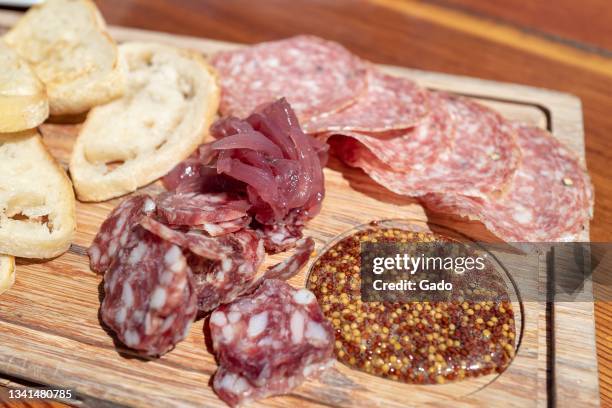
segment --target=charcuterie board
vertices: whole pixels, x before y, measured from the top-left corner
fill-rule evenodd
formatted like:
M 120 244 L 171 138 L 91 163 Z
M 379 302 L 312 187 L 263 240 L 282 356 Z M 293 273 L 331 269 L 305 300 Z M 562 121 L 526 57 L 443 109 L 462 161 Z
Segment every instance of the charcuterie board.
M 209 383 L 216 366 L 213 356 L 207 349 L 200 320 L 194 324 L 188 339 L 160 359 L 147 361 L 119 353 L 113 338 L 100 324 L 98 313 L 102 293 L 101 278 L 90 271 L 86 251 L 103 220 L 120 199 L 97 204 L 77 203 L 78 229 L 75 242 L 66 254 L 47 262 L 18 260 L 16 285 L 0 298 L 0 375 L 14 386 L 23 383 L 71 389 L 74 393 L 71 403 L 94 407 L 101 404 L 136 406 L 225 406 L 213 392 Z M 384 380 L 354 371 L 338 363 L 318 379 L 309 381 L 286 396 L 267 399 L 253 406 L 365 406 L 398 407 L 424 404 L 440 406 L 546 406 L 555 402 L 563 406 L 598 406 L 597 364 L 592 303 L 554 303 L 525 302 L 522 306 L 522 332 L 516 358 L 504 373 L 449 384 L 420 386 Z M 584 161 L 584 140 L 580 100 L 570 95 L 522 86 L 394 67 L 382 67 L 392 74 L 410 77 L 426 87 L 460 93 L 494 107 L 506 117 L 549 129 Z M 319 249 L 336 236 L 353 227 L 373 220 L 394 218 L 438 222 L 416 202 L 384 190 L 359 171 L 332 160 L 325 172 L 327 194 L 321 214 L 308 224 L 305 234 L 314 237 Z M 238 45 L 209 40 L 122 28 L 112 28 L 111 32 L 118 41 L 153 40 L 193 49 L 206 54 Z M 41 128 L 45 143 L 58 161 L 66 168 L 79 123 L 48 123 Z M 0 32 L 10 26 L 18 16 L 13 13 L 1 13 Z M 483 227 L 475 223 L 465 225 L 470 232 L 484 233 Z M 304 271 L 290 281 L 296 286 L 304 286 Z M 144 189 L 158 192 L 162 186 L 154 184 Z M 281 259 L 276 255 L 266 261 L 270 265 Z M 545 284 L 548 277 L 542 274 L 538 283 Z M 582 238 L 588 240 L 588 230 Z

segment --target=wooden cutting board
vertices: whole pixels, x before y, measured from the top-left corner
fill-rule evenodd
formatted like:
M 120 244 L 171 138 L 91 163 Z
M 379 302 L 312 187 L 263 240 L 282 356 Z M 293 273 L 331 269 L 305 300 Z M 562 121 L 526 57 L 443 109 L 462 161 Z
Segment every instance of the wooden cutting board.
M 216 368 L 215 360 L 205 347 L 202 319 L 193 324 L 190 336 L 170 353 L 157 360 L 145 361 L 124 353 L 100 324 L 98 313 L 102 292 L 101 279 L 89 270 L 86 250 L 105 217 L 120 199 L 98 204 L 77 203 L 78 230 L 74 244 L 66 254 L 49 261 L 18 260 L 16 285 L 0 298 L 0 374 L 5 383 L 18 387 L 20 383 L 73 389 L 75 396 L 70 403 L 87 406 L 114 405 L 141 406 L 225 406 L 211 390 L 210 379 Z M 592 303 L 558 303 L 551 305 L 535 302 L 524 302 L 520 314 L 523 329 L 515 360 L 504 373 L 456 383 L 424 386 L 409 385 L 381 379 L 352 370 L 338 363 L 320 378 L 307 382 L 286 396 L 266 399 L 252 406 L 400 407 L 422 405 L 472 407 L 477 406 L 547 406 L 554 403 L 564 406 L 593 406 L 599 403 Z M 495 108 L 507 117 L 546 128 L 578 154 L 584 164 L 584 143 L 581 105 L 579 100 L 571 95 L 540 89 L 396 67 L 382 67 L 393 74 L 409 77 L 430 88 L 456 92 L 476 99 Z M 416 202 L 384 190 L 359 171 L 332 160 L 325 172 L 327 194 L 321 214 L 309 223 L 306 234 L 315 237 L 318 250 L 337 235 L 357 225 L 376 219 L 400 218 L 428 221 L 428 215 Z M 114 27 L 111 32 L 118 41 L 151 40 L 199 50 L 206 54 L 238 45 L 203 39 Z M 79 124 L 45 124 L 41 129 L 46 145 L 65 169 Z M 488 234 L 479 223 L 462 223 L 460 227 L 470 234 Z M 18 16 L 14 13 L 0 13 L 0 32 L 10 26 Z M 297 286 L 304 286 L 304 272 L 290 281 Z M 162 188 L 154 183 L 143 190 L 158 191 Z M 268 258 L 266 263 L 271 264 L 281 259 L 282 255 Z M 453 222 L 438 217 L 430 222 Z M 539 276 L 539 282 L 545 284 L 547 276 Z

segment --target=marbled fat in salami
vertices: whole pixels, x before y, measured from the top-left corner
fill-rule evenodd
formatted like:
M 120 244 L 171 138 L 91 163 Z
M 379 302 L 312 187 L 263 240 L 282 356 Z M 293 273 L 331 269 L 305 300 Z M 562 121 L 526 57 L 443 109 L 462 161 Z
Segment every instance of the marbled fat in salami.
M 253 288 L 258 269 L 263 261 L 265 254 L 262 242 L 252 230 L 241 230 L 241 231 L 219 237 L 222 245 L 232 251 L 230 255 L 219 261 L 213 261 L 192 255 L 188 256 L 188 262 L 193 270 L 199 310 L 206 312 L 213 310 L 218 306 L 232 301 L 241 295 L 248 292 Z
M 230 235 L 224 238 L 225 242 L 235 249 L 235 255 L 227 260 L 221 262 L 208 260 L 193 254 L 187 254 L 188 262 L 194 274 L 199 309 L 203 311 L 210 311 L 219 305 L 231 302 L 239 296 L 254 291 L 265 279 L 272 279 L 287 280 L 296 275 L 307 263 L 314 248 L 314 240 L 310 238 L 305 238 L 297 242 L 294 253 L 282 262 L 268 268 L 258 279 L 254 280 L 258 269 L 264 258 L 264 252 L 262 242 L 249 230 L 244 230 L 236 234 Z
M 345 140 L 331 141 L 333 145 L 344 151 L 343 156 L 349 165 L 359 161 L 359 157 L 354 158 L 348 157 L 352 154 L 359 154 L 362 150 L 359 146 L 355 146 L 356 142 L 364 146 L 379 160 L 394 170 L 400 171 L 417 170 L 422 170 L 433 164 L 439 157 L 449 151 L 452 147 L 455 130 L 451 120 L 450 114 L 446 108 L 444 99 L 440 94 L 432 92 L 428 98 L 431 102 L 431 108 L 427 117 L 417 126 L 409 129 L 391 130 L 384 132 L 360 132 L 356 131 L 335 133 L 331 132 L 316 136 L 323 140 L 333 137 L 337 138 L 342 136 L 353 138 L 355 142 Z
M 90 266 L 93 271 L 100 273 L 104 273 L 110 266 L 119 251 L 128 241 L 132 227 L 139 222 L 142 217 L 149 214 L 155 210 L 155 202 L 149 195 L 138 195 L 126 199 L 110 213 L 106 220 L 102 224 L 88 251 L 90 259 Z
M 247 211 L 251 205 L 245 200 L 233 197 L 226 193 L 171 193 L 167 192 L 159 195 L 156 199 L 157 206 L 156 211 L 159 218 L 169 225 L 178 226 L 198 226 L 207 223 L 218 223 L 230 221 L 247 216 Z
M 217 394 L 227 403 L 232 406 L 273 395 L 285 394 L 311 376 L 330 366 L 334 360 L 332 355 L 334 336 L 331 325 L 324 317 L 314 295 L 306 289 L 295 289 L 283 281 L 275 280 L 266 280 L 253 294 L 238 299 L 230 304 L 222 306 L 212 313 L 209 322 L 214 351 L 220 366 L 214 378 L 213 386 Z
M 314 118 L 304 123 L 304 130 L 309 133 L 356 131 L 378 132 L 396 129 L 405 129 L 415 126 L 425 118 L 429 110 L 428 93 L 414 82 L 405 78 L 390 76 L 373 68 L 369 70 L 367 91 L 360 96 L 354 104 L 340 111 Z
M 185 231 L 171 228 L 164 224 L 150 217 L 145 217 L 140 220 L 140 225 L 153 234 L 165 240 L 190 251 L 204 258 L 214 260 L 221 260 L 226 258 L 231 255 L 232 249 L 222 244 L 217 238 L 208 236 L 197 230 L 189 230 Z
M 120 250 L 116 260 L 106 274 L 104 284 L 105 295 L 101 307 L 101 318 L 126 346 L 148 356 L 157 356 L 165 353 L 186 337 L 197 312 L 195 291 L 191 272 L 180 248 L 136 226 L 130 235 L 129 242 Z
M 292 106 L 300 120 L 339 110 L 351 104 L 366 89 L 367 65 L 339 44 L 311 36 L 302 35 L 278 41 L 264 43 L 231 51 L 221 52 L 213 56 L 211 62 L 218 71 L 222 91 L 220 109 L 221 115 L 228 116 L 246 117 L 260 105 L 285 97 Z
M 409 171 L 394 171 L 390 164 L 380 160 L 368 149 L 363 146 L 350 146 L 350 150 L 340 146 L 335 149 L 348 164 L 362 168 L 375 181 L 393 192 L 410 196 L 421 196 L 428 193 L 455 194 L 478 197 L 485 197 L 503 192 L 508 186 L 520 162 L 520 152 L 517 145 L 515 130 L 508 126 L 500 115 L 492 110 L 465 98 L 441 94 L 440 98 L 451 117 L 450 125 L 454 128 L 453 148 L 443 152 L 436 161 L 418 167 L 414 167 Z
M 263 224 L 258 227 L 257 231 L 263 240 L 267 252 L 272 254 L 285 251 L 295 246 L 297 242 L 301 239 L 303 235 L 302 231 L 307 220 L 307 216 L 302 212 L 298 211 L 291 211 L 283 220 L 270 224 Z
M 525 125 L 513 124 L 512 127 L 516 130 L 523 160 L 506 194 L 500 198 L 479 199 L 456 195 L 428 195 L 423 198 L 424 204 L 435 210 L 448 212 L 481 220 L 488 229 L 506 242 L 547 242 L 576 240 L 592 215 L 593 197 L 592 185 L 586 172 L 573 155 L 557 140 L 545 130 Z
M 247 216 L 235 219 L 216 223 L 205 223 L 201 225 L 194 227 L 200 229 L 206 232 L 211 236 L 215 237 L 238 231 L 249 227 L 253 218 Z
M 144 228 L 163 239 L 183 248 L 193 275 L 199 310 L 207 312 L 212 310 L 221 304 L 230 302 L 240 295 L 250 290 L 265 255 L 263 244 L 257 233 L 250 229 L 246 229 L 216 237 L 210 237 L 192 230 L 188 231 L 175 230 L 149 217 L 141 219 L 141 224 Z
M 293 254 L 283 261 L 267 269 L 263 276 L 263 279 L 270 279 L 287 280 L 296 275 L 307 263 L 314 249 L 315 244 L 312 238 L 308 237 L 300 240 L 296 243 Z

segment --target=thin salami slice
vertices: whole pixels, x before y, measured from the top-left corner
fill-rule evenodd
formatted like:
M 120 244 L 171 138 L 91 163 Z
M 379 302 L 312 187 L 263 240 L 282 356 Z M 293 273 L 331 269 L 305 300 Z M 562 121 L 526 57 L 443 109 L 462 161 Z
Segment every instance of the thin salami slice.
M 218 239 L 204 235 L 201 231 L 193 230 L 187 231 L 175 230 L 149 217 L 145 217 L 140 220 L 140 225 L 152 233 L 163 239 L 186 249 L 204 258 L 214 260 L 222 260 L 231 254 L 231 248 L 222 245 Z
M 440 98 L 452 118 L 450 125 L 454 127 L 454 141 L 453 148 L 443 152 L 436 161 L 412 168 L 408 171 L 395 171 L 389 164 L 380 160 L 368 149 L 363 146 L 349 146 L 349 150 L 341 146 L 335 146 L 334 150 L 349 164 L 361 168 L 378 183 L 396 193 L 411 196 L 421 196 L 428 193 L 457 194 L 476 197 L 485 197 L 501 193 L 506 190 L 520 162 L 520 153 L 516 141 L 516 131 L 507 125 L 501 116 L 492 110 L 465 98 L 441 94 Z
M 283 281 L 275 280 L 266 280 L 253 294 L 238 299 L 233 303 L 219 307 L 211 316 L 209 322 L 213 345 L 220 367 L 214 378 L 213 387 L 222 400 L 233 406 L 252 400 L 286 393 L 303 382 L 305 378 L 312 376 L 333 364 L 333 348 L 334 334 L 331 326 L 322 313 L 314 295 L 306 289 L 295 289 Z
M 401 171 L 407 171 L 413 168 L 417 170 L 423 169 L 429 166 L 452 147 L 454 135 L 454 127 L 451 122 L 451 117 L 440 94 L 431 92 L 429 98 L 432 106 L 428 116 L 417 126 L 410 129 L 392 130 L 384 132 L 349 132 L 335 133 L 331 132 L 319 135 L 319 139 L 325 140 L 334 135 L 340 135 L 352 138 L 364 146 L 379 160 L 394 170 Z M 354 163 L 355 159 L 347 158 L 350 153 L 356 150 L 350 146 L 346 146 L 347 140 L 331 143 L 345 150 L 344 155 L 349 164 Z
M 251 290 L 259 267 L 263 261 L 265 254 L 262 242 L 254 232 L 249 230 L 242 230 L 236 233 L 220 237 L 219 241 L 222 246 L 231 250 L 231 254 L 220 260 L 215 261 L 191 254 L 188 255 L 188 262 L 194 274 L 199 309 L 205 312 L 213 310 L 219 305 L 231 302 L 239 296 Z
M 155 210 L 155 202 L 147 195 L 136 195 L 125 200 L 110 213 L 108 217 L 103 223 L 101 227 L 88 250 L 88 254 L 90 258 L 90 266 L 93 271 L 100 273 L 104 273 L 110 266 L 119 251 L 128 241 L 130 232 L 133 226 L 144 216 L 151 213 Z
M 297 242 L 294 252 L 290 257 L 279 263 L 269 268 L 264 274 L 263 279 L 270 279 L 287 280 L 296 275 L 307 263 L 314 249 L 315 244 L 312 238 L 308 237 Z
M 428 195 L 423 198 L 424 204 L 435 210 L 448 212 L 481 220 L 489 230 L 505 241 L 510 242 L 547 242 L 576 240 L 592 215 L 593 195 L 592 186 L 587 173 L 571 153 L 561 143 L 545 130 L 525 125 L 511 124 L 517 133 L 523 160 L 507 193 L 499 198 L 479 199 L 456 195 Z
M 163 240 L 136 225 L 130 236 L 129 242 L 120 251 L 117 259 L 106 274 L 104 284 L 105 296 L 101 306 L 101 316 L 106 325 L 111 328 L 126 346 L 148 356 L 157 356 L 165 353 L 186 337 L 197 312 L 195 291 L 191 272 L 179 247 Z
M 221 304 L 230 302 L 240 295 L 251 289 L 259 267 L 263 261 L 265 255 L 263 242 L 255 231 L 246 229 L 217 237 L 210 237 L 193 230 L 185 231 L 172 229 L 149 217 L 141 219 L 141 224 L 144 228 L 163 239 L 180 246 L 185 250 L 189 266 L 193 272 L 199 310 L 206 312 L 212 310 Z
M 200 228 L 205 231 L 210 235 L 214 237 L 223 235 L 238 231 L 249 227 L 252 219 L 248 216 L 243 217 L 232 220 L 216 223 L 205 223 L 195 228 Z
M 396 129 L 404 129 L 412 127 L 420 123 L 426 116 L 429 110 L 428 93 L 411 80 L 385 74 L 375 69 L 369 70 L 367 90 L 354 104 L 340 111 L 312 119 L 304 123 L 304 130 L 309 133 L 356 131 L 378 132 Z
M 170 225 L 185 226 L 196 226 L 208 223 L 217 223 L 229 221 L 246 216 L 250 205 L 247 201 L 233 197 L 225 193 L 209 193 L 205 194 L 193 193 L 162 193 L 156 198 L 157 208 L 157 215 L 166 223 Z
M 300 120 L 339 110 L 351 104 L 366 88 L 367 67 L 365 63 L 338 44 L 312 36 L 297 36 L 288 39 L 264 43 L 232 51 L 221 52 L 213 56 L 212 63 L 218 71 L 222 90 L 220 109 L 221 115 L 230 116 L 245 117 L 262 104 L 274 101 L 280 97 L 286 97 Z
M 264 242 L 266 251 L 273 254 L 285 251 L 294 247 L 298 241 L 302 238 L 304 225 L 307 218 L 302 211 L 293 211 L 283 220 L 273 224 L 261 225 L 258 231 Z

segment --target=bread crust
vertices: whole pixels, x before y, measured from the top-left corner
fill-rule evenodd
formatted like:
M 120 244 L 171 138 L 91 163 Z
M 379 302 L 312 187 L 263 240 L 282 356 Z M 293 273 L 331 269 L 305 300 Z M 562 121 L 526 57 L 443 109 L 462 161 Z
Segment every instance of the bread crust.
M 220 95 L 216 72 L 199 53 L 156 43 L 123 43 L 119 48 L 121 56 L 127 61 L 130 68 L 128 75 L 130 86 L 123 97 L 102 106 L 92 109 L 82 127 L 74 147 L 70 162 L 70 172 L 79 201 L 103 201 L 132 192 L 162 177 L 194 151 L 206 138 L 210 125 L 216 116 Z M 146 127 L 143 122 L 150 123 L 150 127 Z M 181 85 L 187 89 L 180 91 Z
M 18 257 L 43 259 L 56 257 L 69 249 L 76 230 L 76 203 L 71 183 L 65 172 L 47 151 L 37 130 L 33 129 L 23 132 L 0 135 L 0 253 Z
M 41 124 L 49 115 L 48 99 L 45 87 L 33 70 L 17 53 L 0 40 L 0 133 L 16 132 L 33 128 Z
M 72 115 L 85 112 L 95 106 L 105 103 L 122 95 L 125 90 L 125 65 L 119 58 L 116 44 L 107 31 L 105 22 L 92 0 L 48 0 L 32 7 L 4 36 L 5 42 L 30 64 L 46 86 L 49 102 L 50 115 Z
M 13 285 L 15 281 L 15 261 L 14 257 L 5 255 L 0 255 L 0 295 L 10 289 Z

